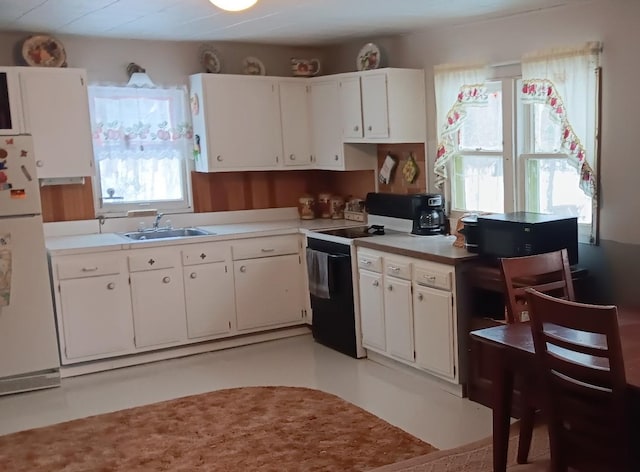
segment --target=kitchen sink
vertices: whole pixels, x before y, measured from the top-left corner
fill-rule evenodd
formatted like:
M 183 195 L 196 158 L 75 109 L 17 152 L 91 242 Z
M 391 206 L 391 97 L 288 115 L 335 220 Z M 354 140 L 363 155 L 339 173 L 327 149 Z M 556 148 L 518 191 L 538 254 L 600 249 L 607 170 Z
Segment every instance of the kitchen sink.
M 176 228 L 172 229 L 164 229 L 140 231 L 125 233 L 124 236 L 133 240 L 149 240 L 156 239 L 175 238 L 211 235 L 216 234 L 195 228 Z

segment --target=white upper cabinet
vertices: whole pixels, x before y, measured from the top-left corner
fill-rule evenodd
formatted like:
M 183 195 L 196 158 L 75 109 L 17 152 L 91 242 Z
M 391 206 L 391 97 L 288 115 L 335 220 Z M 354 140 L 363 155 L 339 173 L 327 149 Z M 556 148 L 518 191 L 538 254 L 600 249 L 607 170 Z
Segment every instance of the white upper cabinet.
M 298 79 L 282 80 L 279 85 L 280 89 L 280 105 L 282 128 L 283 149 L 284 153 L 283 162 L 284 166 L 309 166 L 311 162 L 311 141 L 310 118 L 310 87 L 306 81 Z
M 380 69 L 341 75 L 341 95 L 343 138 L 345 142 L 401 143 L 406 142 L 426 142 L 426 111 L 424 73 L 422 70 L 406 69 Z M 363 131 L 358 132 L 357 127 Z
M 196 170 L 202 172 L 244 170 L 265 170 L 277 168 L 281 165 L 282 153 L 282 139 L 278 93 L 278 80 L 272 77 L 204 74 L 190 76 L 191 92 L 191 99 L 194 133 L 199 138 L 200 154 L 196 159 Z
M 345 140 L 349 138 L 363 138 L 362 113 L 361 88 L 359 75 L 350 74 L 344 76 L 339 79 L 339 93 L 340 111 L 342 127 L 342 135 Z
M 79 69 L 57 68 L 43 68 L 19 67 L 18 72 L 23 112 L 23 132 L 33 135 L 38 178 L 53 178 L 87 176 L 93 175 L 93 154 L 87 88 L 86 71 Z

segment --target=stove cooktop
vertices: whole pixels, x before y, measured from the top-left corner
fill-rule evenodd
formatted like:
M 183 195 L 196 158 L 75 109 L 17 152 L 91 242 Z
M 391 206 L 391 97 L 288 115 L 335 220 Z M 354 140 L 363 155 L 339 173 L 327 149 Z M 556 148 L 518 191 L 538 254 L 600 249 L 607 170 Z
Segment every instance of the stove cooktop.
M 336 229 L 330 230 L 316 231 L 319 233 L 331 235 L 345 238 L 349 239 L 353 239 L 369 237 L 379 235 L 384 235 L 385 231 L 384 226 L 372 225 L 374 226 L 364 226 Z

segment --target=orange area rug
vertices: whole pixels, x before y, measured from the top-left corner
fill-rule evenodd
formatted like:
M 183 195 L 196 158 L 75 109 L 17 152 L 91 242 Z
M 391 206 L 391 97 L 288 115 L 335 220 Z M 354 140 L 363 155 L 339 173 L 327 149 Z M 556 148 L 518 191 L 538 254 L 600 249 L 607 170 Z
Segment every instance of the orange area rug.
M 0 436 L 0 469 L 4 472 L 20 472 L 203 471 L 364 471 L 434 451 L 434 447 L 389 424 L 364 410 L 333 395 L 312 389 L 288 387 L 249 387 L 217 391 L 71 421 L 46 427 Z

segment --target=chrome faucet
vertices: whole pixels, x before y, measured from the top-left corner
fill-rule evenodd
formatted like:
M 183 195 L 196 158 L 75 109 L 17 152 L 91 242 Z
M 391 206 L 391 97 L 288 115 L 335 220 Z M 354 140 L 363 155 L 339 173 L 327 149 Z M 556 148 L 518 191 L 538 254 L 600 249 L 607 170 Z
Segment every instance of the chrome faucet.
M 157 214 L 154 221 L 153 226 L 152 225 L 153 230 L 158 230 L 159 226 L 159 223 L 161 219 L 164 215 L 164 213 L 160 213 L 162 212 L 158 213 Z

